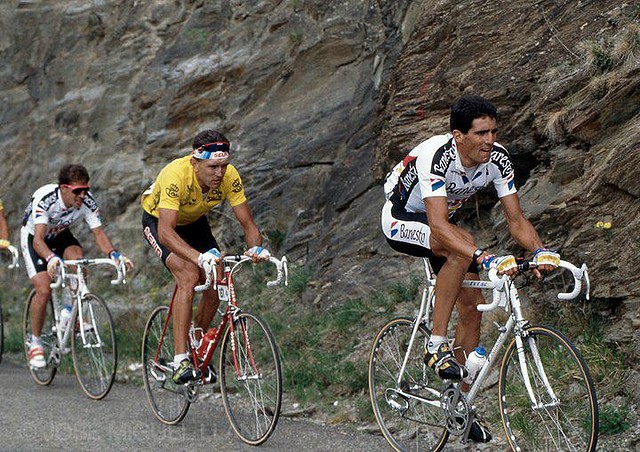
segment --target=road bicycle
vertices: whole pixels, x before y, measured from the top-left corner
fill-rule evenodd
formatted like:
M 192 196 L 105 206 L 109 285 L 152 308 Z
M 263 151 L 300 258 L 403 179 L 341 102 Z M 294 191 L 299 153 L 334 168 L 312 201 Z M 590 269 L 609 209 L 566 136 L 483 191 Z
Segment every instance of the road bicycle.
M 106 265 L 114 267 L 117 273 L 117 278 L 110 281 L 112 285 L 126 284 L 126 265 L 122 262 L 118 263 L 109 258 L 90 259 L 85 258 L 74 260 L 64 260 L 58 267 L 58 272 L 52 286 L 52 297 L 47 301 L 45 319 L 41 334 L 41 341 L 45 351 L 46 367 L 42 368 L 29 367 L 31 375 L 37 384 L 45 386 L 50 384 L 55 376 L 63 355 L 71 352 L 76 377 L 84 393 L 91 399 L 100 400 L 108 394 L 114 382 L 117 363 L 117 352 L 114 323 L 108 305 L 97 295 L 90 292 L 86 282 L 87 267 L 95 265 Z M 32 330 L 30 310 L 36 291 L 32 290 L 26 302 L 23 320 L 24 349 L 28 359 L 28 352 L 31 345 Z M 61 321 L 61 312 L 67 304 L 72 305 L 71 315 L 65 325 Z
M 0 250 L 0 253 L 10 258 L 10 263 L 6 266 L 10 269 L 19 268 L 19 261 L 18 252 L 16 248 L 10 245 L 6 248 Z M 0 361 L 1 363 L 4 350 L 4 318 L 2 308 L 0 304 Z
M 251 445 L 257 445 L 266 441 L 273 432 L 280 416 L 282 393 L 282 379 L 280 354 L 274 338 L 266 322 L 256 315 L 240 309 L 234 282 L 234 274 L 241 265 L 253 261 L 249 257 L 242 255 L 223 256 L 224 274 L 221 280 L 216 279 L 215 266 L 204 284 L 196 287 L 196 292 L 207 290 L 213 285 L 213 289 L 217 290 L 220 301 L 226 304 L 220 324 L 206 334 L 213 338 L 207 347 L 199 347 L 204 332 L 191 322 L 189 331 L 188 352 L 195 367 L 203 372 L 201 379 L 184 385 L 176 385 L 173 381 L 173 333 L 171 317 L 176 291 L 174 291 L 170 306 L 158 306 L 149 317 L 144 331 L 142 348 L 143 378 L 148 401 L 156 418 L 167 425 L 175 425 L 185 417 L 191 403 L 197 399 L 198 393 L 203 386 L 216 383 L 218 378 L 213 369 L 213 356 L 220 343 L 220 353 L 218 374 L 221 394 L 226 414 L 235 433 L 244 442 Z M 268 287 L 278 286 L 282 281 L 287 286 L 287 260 L 270 257 L 269 262 L 275 265 L 277 272 L 276 280 L 267 282 Z
M 419 310 L 415 318 L 396 318 L 384 325 L 375 338 L 370 355 L 368 377 L 371 404 L 379 427 L 387 441 L 395 450 L 442 450 L 451 436 L 458 437 L 461 444 L 466 444 L 472 424 L 477 415 L 474 403 L 486 380 L 491 367 L 510 334 L 514 335 L 504 353 L 499 372 L 498 391 L 499 411 L 509 446 L 516 451 L 534 450 L 555 451 L 595 450 L 598 437 L 598 407 L 595 389 L 588 368 L 575 345 L 560 332 L 550 326 L 534 326 L 524 317 L 516 283 L 506 275 L 498 276 L 495 269 L 489 270 L 489 281 L 464 280 L 463 287 L 493 289 L 493 301 L 478 306 L 478 310 L 485 312 L 501 307 L 509 314 L 504 326 L 496 323 L 499 334 L 468 392 L 462 392 L 460 384 L 440 379 L 433 370 L 423 363 L 423 351 L 431 333 L 430 325 L 435 295 L 435 277 L 428 259 L 424 259 L 426 281 Z M 581 292 L 583 283 L 589 300 L 589 279 L 586 264 L 580 268 L 561 260 L 559 267 L 571 271 L 574 285 L 571 292 L 557 294 L 559 300 L 575 299 Z M 531 262 L 521 262 L 518 268 L 521 273 L 537 266 Z

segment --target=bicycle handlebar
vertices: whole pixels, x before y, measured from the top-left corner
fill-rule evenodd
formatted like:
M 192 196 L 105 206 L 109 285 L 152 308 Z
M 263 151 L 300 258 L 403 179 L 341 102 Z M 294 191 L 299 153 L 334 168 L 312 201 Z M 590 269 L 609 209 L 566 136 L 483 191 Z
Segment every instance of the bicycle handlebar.
M 559 300 L 569 300 L 574 299 L 581 293 L 583 280 L 585 284 L 585 296 L 588 301 L 590 298 L 590 282 L 588 274 L 588 268 L 585 263 L 579 268 L 567 261 L 560 260 L 559 267 L 569 270 L 573 276 L 574 286 L 570 292 L 560 293 L 556 294 Z M 508 275 L 498 275 L 496 269 L 490 269 L 488 273 L 490 281 L 494 284 L 493 293 L 493 299 L 491 303 L 478 305 L 477 310 L 483 312 L 495 309 L 506 296 L 504 286 L 509 277 Z M 518 264 L 518 270 L 523 271 L 532 270 L 538 267 L 538 263 L 526 261 Z
M 109 282 L 113 285 L 126 284 L 126 265 L 123 261 L 118 263 L 109 258 L 97 258 L 93 259 L 83 258 L 82 259 L 72 260 L 62 260 L 58 267 L 58 271 L 55 280 L 50 285 L 51 288 L 56 288 L 64 285 L 64 281 L 66 277 L 66 266 L 83 266 L 107 264 L 113 266 L 117 272 L 117 278 Z
M 11 269 L 19 267 L 19 255 L 17 250 L 13 245 L 9 245 L 9 246 L 3 249 L 7 250 L 11 255 L 11 262 L 8 266 L 9 269 Z
M 275 280 L 266 282 L 267 287 L 273 287 L 281 284 L 284 278 L 284 285 L 288 286 L 288 269 L 286 256 L 284 256 L 280 259 L 271 256 L 268 262 L 275 264 L 277 271 L 277 276 Z M 202 284 L 194 287 L 195 292 L 200 292 L 210 289 L 213 282 L 213 289 L 217 289 L 217 273 L 216 266 L 213 266 L 209 269 L 205 269 L 206 281 Z M 222 258 L 221 261 L 226 264 L 234 263 L 238 265 L 249 261 L 253 261 L 251 257 L 244 255 L 227 255 Z

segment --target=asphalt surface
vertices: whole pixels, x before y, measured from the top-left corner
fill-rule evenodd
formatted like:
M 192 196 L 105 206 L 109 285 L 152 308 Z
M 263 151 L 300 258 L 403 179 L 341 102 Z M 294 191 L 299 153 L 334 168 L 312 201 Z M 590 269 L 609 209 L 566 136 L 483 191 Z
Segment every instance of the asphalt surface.
M 273 435 L 263 445 L 256 447 L 245 445 L 234 435 L 225 415 L 221 400 L 211 397 L 193 403 L 186 417 L 178 426 L 166 426 L 155 419 L 148 406 L 144 389 L 133 385 L 115 384 L 104 400 L 94 402 L 85 396 L 73 375 L 57 374 L 51 385 L 44 387 L 34 383 L 25 364 L 9 361 L 5 358 L 0 365 L 0 450 L 72 450 L 95 451 L 131 450 L 142 451 L 205 449 L 210 450 L 259 451 L 389 451 L 390 447 L 382 437 L 338 427 L 322 425 L 305 420 L 281 418 Z

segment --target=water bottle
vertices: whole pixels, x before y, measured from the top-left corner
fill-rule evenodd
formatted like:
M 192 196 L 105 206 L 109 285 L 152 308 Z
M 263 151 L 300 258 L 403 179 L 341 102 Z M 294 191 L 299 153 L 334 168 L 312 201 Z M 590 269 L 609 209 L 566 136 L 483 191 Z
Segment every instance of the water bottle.
M 66 304 L 60 313 L 60 327 L 61 331 L 64 331 L 71 318 L 72 314 L 72 307 L 70 304 Z
M 464 380 L 465 383 L 471 384 L 474 380 L 480 370 L 485 363 L 486 359 L 486 350 L 481 346 L 477 346 L 474 350 L 467 358 L 465 365 L 468 372 L 468 376 Z
M 212 327 L 203 335 L 202 339 L 197 351 L 199 357 L 202 358 L 208 353 L 209 349 L 213 344 L 212 342 L 216 335 L 217 331 L 217 327 Z

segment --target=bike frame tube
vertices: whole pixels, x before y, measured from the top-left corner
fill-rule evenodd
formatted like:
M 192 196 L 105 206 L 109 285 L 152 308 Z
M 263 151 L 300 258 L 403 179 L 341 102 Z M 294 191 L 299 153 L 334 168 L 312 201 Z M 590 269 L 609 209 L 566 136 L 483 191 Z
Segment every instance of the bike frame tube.
M 164 340 L 167 329 L 168 329 L 169 321 L 172 315 L 173 305 L 177 291 L 177 284 L 174 289 L 169 308 L 163 329 L 162 334 L 160 338 L 158 346 L 154 360 L 154 363 L 158 364 L 158 360 L 160 353 Z

